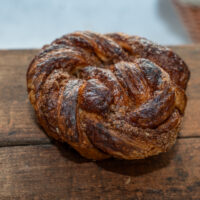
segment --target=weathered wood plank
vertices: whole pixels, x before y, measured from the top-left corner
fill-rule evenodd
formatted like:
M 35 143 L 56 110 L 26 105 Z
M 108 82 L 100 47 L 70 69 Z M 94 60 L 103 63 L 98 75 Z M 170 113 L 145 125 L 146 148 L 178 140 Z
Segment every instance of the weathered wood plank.
M 200 122 L 199 124 L 200 118 L 200 67 L 200 45 L 190 45 L 192 46 L 176 47 L 172 47 L 172 49 L 180 55 L 185 61 L 188 65 L 191 72 L 191 75 L 187 90 L 188 102 L 186 109 L 186 111 L 181 132 L 180 137 L 185 137 L 200 136 Z
M 44 143 L 50 141 L 40 128 L 36 125 L 35 116 L 32 108 L 27 97 L 26 86 L 26 72 L 29 62 L 38 51 L 36 50 L 14 50 L 10 51 L 0 51 L 0 146 L 38 143 Z
M 32 108 L 29 102 L 27 97 L 25 76 L 28 65 L 31 60 L 38 50 L 1 50 L 0 53 L 0 123 L 0 146 L 14 145 L 27 144 L 31 144 L 50 143 L 49 139 L 39 127 L 36 122 L 34 113 Z M 200 45 L 195 45 L 197 46 L 172 47 L 186 62 L 188 64 L 191 71 L 191 80 L 190 80 L 187 92 L 188 94 L 188 104 L 182 130 L 181 131 L 180 137 L 187 137 L 200 136 L 200 125 L 199 121 L 200 117 L 200 66 L 199 67 L 200 59 Z
M 192 199 L 199 200 L 200 194 L 200 159 L 199 155 L 200 149 L 200 138 L 197 139 L 191 138 L 179 139 L 176 145 L 167 153 L 143 160 L 135 161 L 128 161 L 112 159 L 99 162 L 89 162 L 80 157 L 76 152 L 63 146 L 43 145 L 39 145 L 8 147 L 4 147 L 0 148 L 0 199 L 32 199 L 36 200 L 49 199 L 82 199 L 86 200 L 93 199 L 160 199 L 175 200 Z

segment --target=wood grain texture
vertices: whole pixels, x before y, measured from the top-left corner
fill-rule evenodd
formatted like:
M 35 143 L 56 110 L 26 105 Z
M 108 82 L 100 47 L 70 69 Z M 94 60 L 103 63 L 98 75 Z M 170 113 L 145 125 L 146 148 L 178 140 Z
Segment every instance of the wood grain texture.
M 36 122 L 34 112 L 30 104 L 27 96 L 26 87 L 26 83 L 25 76 L 27 68 L 30 62 L 34 55 L 38 53 L 38 50 L 5 50 L 0 52 L 0 92 L 1 96 L 0 107 L 0 117 L 1 121 L 0 126 L 0 146 L 14 145 L 27 144 L 33 144 L 48 143 L 51 141 L 49 139 L 39 127 Z M 200 52 L 200 45 L 196 46 L 182 47 L 172 47 L 187 63 L 191 72 L 191 76 L 188 87 L 187 91 L 188 97 L 188 104 L 186 109 L 186 113 L 184 119 L 183 127 L 181 131 L 180 137 L 187 137 L 200 136 L 200 125 L 199 121 L 200 117 L 200 81 L 199 77 L 200 73 L 200 66 L 199 68 L 200 58 L 199 56 Z
M 183 123 L 181 132 L 180 137 L 192 137 L 196 136 L 196 137 L 200 136 L 200 125 L 199 120 L 200 122 L 200 77 L 199 79 L 200 73 L 200 45 L 190 45 L 192 46 L 178 47 L 172 47 L 174 51 L 178 53 L 185 61 L 188 65 L 191 72 L 191 75 L 186 94 L 187 94 L 188 100 L 184 120 L 183 118 Z
M 62 146 L 43 145 L 8 147 L 4 147 L 0 148 L 0 193 L 1 199 L 55 199 L 82 199 L 86 200 L 107 199 L 150 199 L 154 200 L 159 199 L 173 200 L 192 199 L 198 200 L 200 196 L 200 162 L 199 155 L 196 153 L 200 151 L 200 144 L 199 140 L 191 138 L 189 139 L 180 139 L 176 145 L 167 153 L 144 160 L 134 161 L 117 160 L 111 159 L 99 162 L 89 162 L 80 157 L 76 152 L 71 149 L 67 149 Z
M 35 116 L 31 106 L 27 97 L 26 86 L 26 73 L 29 62 L 38 51 L 18 51 L 12 50 L 14 51 L 0 51 L 0 93 L 1 97 L 0 104 L 0 146 L 15 145 L 25 144 L 42 143 L 49 142 L 49 140 L 40 128 L 36 125 Z
M 191 72 L 191 76 L 187 90 L 188 98 L 188 102 L 181 132 L 178 140 L 175 146 L 167 153 L 163 154 L 143 160 L 135 161 L 127 161 L 111 159 L 99 162 L 90 162 L 82 158 L 73 150 L 66 145 L 52 144 L 49 139 L 39 127 L 36 122 L 34 112 L 27 97 L 25 75 L 29 63 L 38 50 L 0 50 L 0 156 L 0 199 L 32 199 L 36 200 L 45 199 L 131 199 L 193 199 L 198 200 L 200 197 L 200 125 L 199 121 L 200 117 L 200 45 L 194 45 L 196 46 L 172 47 L 187 63 Z

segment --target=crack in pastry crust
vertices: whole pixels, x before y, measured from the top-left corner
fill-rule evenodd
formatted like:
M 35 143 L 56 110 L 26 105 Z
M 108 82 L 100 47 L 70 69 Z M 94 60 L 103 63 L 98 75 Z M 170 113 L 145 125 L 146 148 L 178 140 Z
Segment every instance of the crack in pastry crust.
M 185 93 L 190 74 L 187 66 L 182 59 L 168 48 L 155 44 L 147 39 L 136 36 L 130 36 L 122 33 L 100 34 L 88 31 L 83 31 L 65 35 L 42 48 L 41 52 L 31 62 L 27 72 L 27 85 L 29 98 L 35 110 L 39 122 L 49 136 L 59 141 L 66 142 L 79 152 L 83 156 L 89 159 L 99 160 L 111 157 L 115 157 L 125 159 L 140 159 L 167 151 L 175 142 L 183 116 L 187 100 Z

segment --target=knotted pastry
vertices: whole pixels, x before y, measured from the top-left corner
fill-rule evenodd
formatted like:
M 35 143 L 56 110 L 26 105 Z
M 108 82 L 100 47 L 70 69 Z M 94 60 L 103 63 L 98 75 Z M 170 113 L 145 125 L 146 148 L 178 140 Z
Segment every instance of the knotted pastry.
M 79 152 L 82 156 L 90 159 L 99 160 L 107 158 L 111 156 L 124 159 L 140 159 L 167 151 L 175 142 L 186 105 L 186 98 L 185 91 L 189 77 L 189 71 L 187 66 L 180 57 L 167 48 L 153 43 L 147 39 L 136 36 L 130 36 L 122 33 L 100 34 L 86 31 L 84 32 L 75 32 L 64 36 L 43 47 L 40 53 L 34 58 L 29 67 L 27 74 L 27 83 L 29 98 L 34 108 L 39 122 L 49 136 L 59 141 L 66 142 Z

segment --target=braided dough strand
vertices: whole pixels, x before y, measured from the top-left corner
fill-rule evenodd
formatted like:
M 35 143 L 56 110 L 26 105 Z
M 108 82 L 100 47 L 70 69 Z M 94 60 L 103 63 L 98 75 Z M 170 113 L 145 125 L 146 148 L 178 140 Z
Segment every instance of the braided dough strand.
M 186 104 L 186 98 L 185 91 L 190 74 L 187 66 L 179 56 L 167 48 L 153 43 L 147 39 L 136 36 L 130 36 L 122 33 L 100 34 L 88 31 L 82 32 L 75 32 L 64 36 L 43 47 L 41 51 L 32 61 L 27 72 L 27 85 L 29 98 L 35 110 L 39 122 L 49 136 L 59 141 L 66 142 L 79 152 L 83 156 L 89 159 L 99 160 L 111 157 L 127 159 L 140 159 L 166 151 L 174 144 L 178 133 L 183 116 Z

